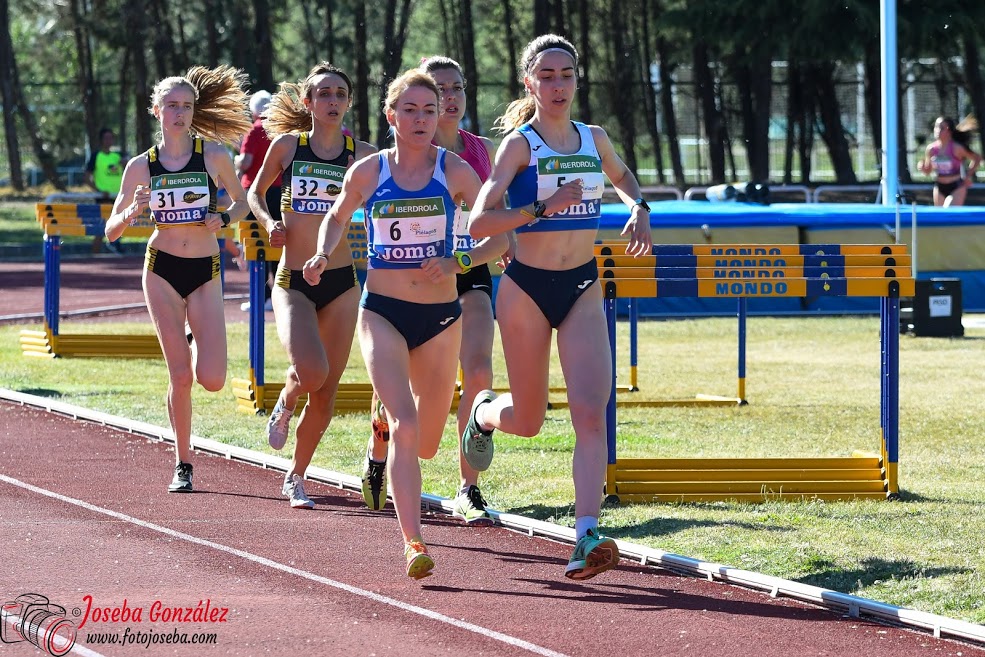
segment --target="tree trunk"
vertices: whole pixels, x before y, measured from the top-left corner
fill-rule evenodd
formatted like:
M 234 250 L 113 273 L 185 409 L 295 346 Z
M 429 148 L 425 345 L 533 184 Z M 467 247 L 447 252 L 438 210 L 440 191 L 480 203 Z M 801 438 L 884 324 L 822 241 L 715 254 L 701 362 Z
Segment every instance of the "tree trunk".
M 612 2 L 610 5 L 608 33 L 612 54 L 611 60 L 612 66 L 610 79 L 614 81 L 615 87 L 610 94 L 610 100 L 613 113 L 619 126 L 620 138 L 624 160 L 629 169 L 635 174 L 638 168 L 635 147 L 636 136 L 635 127 L 635 109 L 636 105 L 634 77 L 633 71 L 636 70 L 633 54 L 625 42 L 626 28 L 621 2 Z
M 643 0 L 642 15 L 642 20 L 637 23 L 639 31 L 637 41 L 641 47 L 641 61 L 638 69 L 641 77 L 642 105 L 650 139 L 652 151 L 654 155 L 657 178 L 660 184 L 666 184 L 664 169 L 661 138 L 657 121 L 656 97 L 651 78 L 651 66 L 655 60 L 652 47 L 650 34 L 651 14 L 650 0 Z
M 822 124 L 821 137 L 827 147 L 838 184 L 853 184 L 857 182 L 851 159 L 849 146 L 841 120 L 841 111 L 837 96 L 833 77 L 834 65 L 813 63 L 809 67 L 812 91 L 816 99 Z
M 543 35 L 551 32 L 551 11 L 550 0 L 534 0 L 533 4 L 534 14 L 534 35 Z
M 739 64 L 735 68 L 741 108 L 743 137 L 747 154 L 751 179 L 757 181 L 769 181 L 769 125 L 772 85 L 771 81 L 772 67 L 772 58 L 767 54 L 760 54 L 747 57 L 748 63 Z
M 8 0 L 0 0 L 0 93 L 2 93 L 5 141 L 7 150 L 11 187 L 17 191 L 23 191 L 25 187 L 19 149 L 19 143 L 15 118 L 16 107 L 14 93 L 12 41 L 10 35 Z
M 273 49 L 270 25 L 271 21 L 270 14 L 270 6 L 268 0 L 253 0 L 254 18 L 254 41 L 256 45 L 256 81 L 259 88 L 266 90 L 275 90 L 275 83 L 273 72 Z
M 159 79 L 177 74 L 183 70 L 180 61 L 178 50 L 174 47 L 177 42 L 170 23 L 169 14 L 174 12 L 173 4 L 164 0 L 152 0 L 147 10 L 154 26 L 152 44 L 156 72 Z
M 516 36 L 514 30 L 514 15 L 512 9 L 511 0 L 502 0 L 504 11 L 504 34 L 507 47 L 507 51 L 508 61 L 506 66 L 506 70 L 511 72 L 508 76 L 508 91 L 510 99 L 515 99 L 519 97 L 521 91 L 516 69 L 518 57 L 517 52 Z
M 202 14 L 204 20 L 206 37 L 207 66 L 211 68 L 218 66 L 220 59 L 220 49 L 218 28 L 216 22 L 217 18 L 221 15 L 222 8 L 221 6 L 222 0 L 204 0 L 205 6 L 204 10 Z
M 966 32 L 962 40 L 964 49 L 964 68 L 967 87 L 975 116 L 980 118 L 985 123 L 985 84 L 983 80 L 978 49 L 974 34 L 970 32 Z M 985 131 L 980 127 L 979 132 L 980 145 L 977 150 L 978 153 L 985 153 Z
M 580 71 L 577 91 L 579 102 L 579 117 L 582 122 L 587 124 L 592 123 L 592 116 L 590 96 L 591 86 L 590 65 L 591 61 L 590 48 L 590 9 L 588 0 L 578 0 L 579 38 L 578 43 Z
M 304 26 L 305 39 L 303 40 L 306 47 L 308 61 L 313 62 L 317 61 L 319 47 L 318 45 L 321 40 L 316 33 L 311 14 L 315 6 L 308 2 L 301 2 L 300 4 Z M 329 13 L 328 20 L 331 20 Z
M 768 51 L 758 55 L 754 61 L 752 84 L 752 93 L 755 107 L 754 130 L 752 140 L 757 155 L 753 170 L 753 174 L 756 179 L 764 182 L 770 180 L 770 137 L 769 132 L 773 89 L 772 80 L 772 57 Z
M 398 0 L 387 0 L 386 7 L 384 31 L 383 64 L 383 73 L 380 83 L 380 100 L 382 104 L 386 96 L 386 89 L 390 82 L 397 77 L 401 63 L 411 8 L 411 0 L 400 0 L 399 12 L 397 6 Z M 389 125 L 384 112 L 379 112 L 378 117 L 377 145 L 380 149 L 384 147 Z
M 568 31 L 566 27 L 566 23 L 564 9 L 565 0 L 553 0 L 551 10 L 553 27 L 552 29 L 553 33 L 566 37 L 568 36 Z
M 31 144 L 34 155 L 40 165 L 45 178 L 49 182 L 58 190 L 64 191 L 65 187 L 58 175 L 56 166 L 51 156 L 44 147 L 41 131 L 28 104 L 25 100 L 15 59 L 12 59 L 10 63 L 12 67 L 13 93 L 18 114 L 23 122 Z M 12 44 L 8 43 L 7 49 L 13 52 Z
M 796 134 L 799 121 L 803 114 L 801 103 L 801 87 L 799 67 L 791 57 L 788 61 L 788 78 L 787 111 L 786 115 L 787 123 L 784 154 L 784 165 L 783 184 L 792 184 L 792 177 L 793 157 L 796 140 Z
M 127 128 L 128 124 L 127 115 L 127 111 L 129 95 L 129 85 L 128 72 L 129 68 L 130 54 L 128 50 L 123 49 L 121 67 L 119 73 L 118 112 L 117 110 L 118 120 L 117 119 L 118 130 L 118 141 L 120 145 L 121 151 L 125 151 L 127 142 Z
M 368 58 L 366 50 L 367 36 L 367 20 L 364 2 L 356 2 L 354 19 L 355 25 L 355 52 L 356 74 L 355 105 L 357 121 L 357 134 L 359 139 L 369 142 L 370 138 L 370 112 L 368 96 L 369 78 Z
M 676 115 L 673 102 L 673 65 L 668 54 L 667 42 L 662 37 L 657 40 L 657 54 L 659 59 L 660 95 L 672 166 L 674 173 L 674 182 L 677 187 L 683 189 L 686 184 L 676 123 Z
M 871 126 L 872 134 L 873 153 L 877 162 L 881 162 L 882 143 L 881 126 L 882 117 L 881 104 L 881 69 L 880 52 L 878 43 L 873 43 L 864 50 L 863 61 L 865 78 L 864 85 L 864 102 L 867 115 Z
M 145 51 L 145 37 L 144 8 L 141 0 L 127 0 L 124 6 L 124 23 L 129 53 L 132 62 L 133 92 L 135 115 L 135 136 L 138 152 L 148 148 L 152 145 L 150 118 L 147 109 L 150 99 Z
M 245 20 L 248 15 L 248 0 L 227 0 L 226 7 L 231 25 L 230 36 L 223 62 L 244 70 L 255 80 L 257 79 L 257 69 L 258 59 L 257 48 L 259 44 L 254 43 L 255 36 Z M 231 41 L 232 48 L 228 47 Z
M 712 183 L 725 183 L 725 158 L 723 137 L 724 129 L 723 118 L 716 102 L 715 83 L 713 74 L 710 67 L 707 45 L 699 40 L 693 47 L 696 91 L 700 99 L 705 130 L 708 141 Z
M 335 8 L 333 0 L 327 0 L 325 3 L 325 24 L 324 47 L 328 59 L 331 63 L 336 64 L 335 58 L 336 54 L 335 49 L 335 31 L 334 18 Z M 317 57 L 311 57 L 312 62 L 317 61 Z
M 85 11 L 80 0 L 69 0 L 69 11 L 75 41 L 78 64 L 77 76 L 87 140 L 91 148 L 96 148 L 98 144 L 98 133 L 100 126 L 98 111 L 100 107 L 98 89 L 95 84 L 92 63 L 92 54 L 89 44 L 89 32 L 82 18 Z
M 815 96 L 809 90 L 808 70 L 804 64 L 800 64 L 798 68 L 799 92 L 801 113 L 798 118 L 798 146 L 801 174 L 801 182 L 805 184 L 809 183 L 812 172 L 812 164 L 811 159 L 814 142 L 814 128 L 816 115 Z
M 441 15 L 442 34 L 444 46 L 444 53 L 448 56 L 454 59 L 457 57 L 456 52 L 456 40 L 450 30 L 450 28 L 454 23 L 450 15 L 455 9 L 447 4 L 453 0 L 438 0 L 438 8 Z
M 190 58 L 188 49 L 188 45 L 185 32 L 185 12 L 180 12 L 176 17 L 177 36 L 179 51 L 175 53 L 176 71 L 186 71 L 189 66 Z
M 466 1 L 461 4 L 460 18 L 462 49 L 462 65 L 464 69 L 465 77 L 468 82 L 466 89 L 468 118 L 470 123 L 471 131 L 478 134 L 482 131 L 479 124 L 478 105 L 478 93 L 479 77 L 477 69 L 474 44 L 475 40 L 471 2 Z

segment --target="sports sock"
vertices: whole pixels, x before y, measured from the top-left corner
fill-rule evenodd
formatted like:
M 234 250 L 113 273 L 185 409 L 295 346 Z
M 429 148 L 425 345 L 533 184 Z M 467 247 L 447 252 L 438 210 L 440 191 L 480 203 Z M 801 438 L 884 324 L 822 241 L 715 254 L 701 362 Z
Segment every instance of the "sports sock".
M 575 526 L 576 532 L 576 540 L 579 540 L 587 534 L 589 530 L 597 530 L 598 526 L 598 518 L 590 516 L 577 517 Z

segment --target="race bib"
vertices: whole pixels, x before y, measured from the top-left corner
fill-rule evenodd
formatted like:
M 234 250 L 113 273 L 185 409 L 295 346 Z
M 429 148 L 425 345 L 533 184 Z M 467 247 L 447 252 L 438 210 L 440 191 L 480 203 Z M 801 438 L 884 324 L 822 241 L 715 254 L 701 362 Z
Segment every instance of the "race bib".
M 346 168 L 340 166 L 300 161 L 294 161 L 292 168 L 291 193 L 291 208 L 294 212 L 304 214 L 324 214 L 329 210 L 341 191 Z
M 572 205 L 566 209 L 550 214 L 546 218 L 582 219 L 597 218 L 601 216 L 601 203 L 604 181 L 604 176 L 599 159 L 590 155 L 575 154 L 571 155 L 555 155 L 537 159 L 538 184 L 537 199 L 543 201 L 551 197 L 559 187 L 580 177 L 583 184 L 583 195 L 581 203 Z
M 370 246 L 373 256 L 389 263 L 418 263 L 429 258 L 446 256 L 445 247 L 446 214 L 443 197 L 378 201 L 372 207 L 373 242 Z
M 456 208 L 454 226 L 455 250 L 466 252 L 470 251 L 476 247 L 479 241 L 471 237 L 468 232 L 468 224 L 470 212 L 467 205 L 464 201 Z
M 210 201 L 210 192 L 208 182 L 208 174 L 204 172 L 186 172 L 151 177 L 151 194 L 150 207 L 153 218 L 157 224 L 172 225 L 199 222 L 203 221 L 209 209 Z

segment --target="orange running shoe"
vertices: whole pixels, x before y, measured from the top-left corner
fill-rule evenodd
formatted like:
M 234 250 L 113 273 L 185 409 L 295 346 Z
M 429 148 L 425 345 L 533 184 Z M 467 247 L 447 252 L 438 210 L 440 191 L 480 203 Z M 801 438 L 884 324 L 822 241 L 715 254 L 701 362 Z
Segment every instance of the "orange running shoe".
M 430 576 L 435 565 L 433 558 L 429 556 L 426 545 L 421 539 L 417 538 L 406 542 L 404 551 L 407 564 L 407 575 L 415 579 L 421 579 Z
M 377 398 L 376 406 L 373 410 L 371 422 L 372 428 L 372 432 L 374 440 L 388 442 L 390 438 L 388 419 L 383 403 Z

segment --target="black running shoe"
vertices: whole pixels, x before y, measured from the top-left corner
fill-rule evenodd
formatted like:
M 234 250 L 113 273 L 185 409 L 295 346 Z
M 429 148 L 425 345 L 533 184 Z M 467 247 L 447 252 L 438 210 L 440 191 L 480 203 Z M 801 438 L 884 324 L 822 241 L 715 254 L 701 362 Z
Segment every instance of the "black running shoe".
M 179 462 L 175 467 L 174 472 L 174 476 L 172 481 L 168 488 L 168 492 L 175 493 L 189 493 L 193 492 L 192 482 L 193 468 L 192 463 Z

